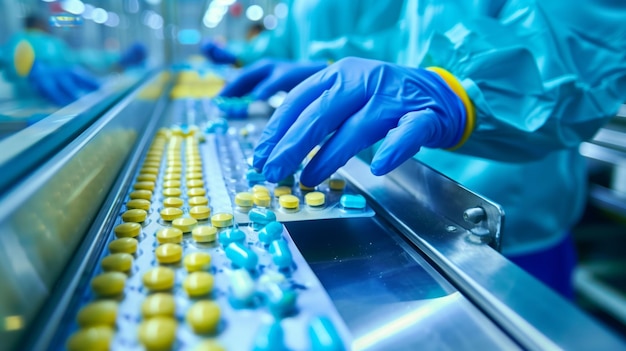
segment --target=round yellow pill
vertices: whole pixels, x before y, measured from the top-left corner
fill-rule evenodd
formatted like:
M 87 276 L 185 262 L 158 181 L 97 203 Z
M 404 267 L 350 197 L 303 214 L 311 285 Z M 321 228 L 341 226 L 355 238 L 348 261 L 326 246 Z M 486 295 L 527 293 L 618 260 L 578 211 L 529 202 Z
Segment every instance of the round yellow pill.
M 170 180 L 164 182 L 163 185 L 164 188 L 178 188 L 181 186 L 181 182 L 178 180 Z
M 155 182 L 157 178 L 157 175 L 155 174 L 145 174 L 141 173 L 143 174 L 139 174 L 136 179 L 139 182 L 147 181 L 154 182 Z
M 201 243 L 212 242 L 216 240 L 217 236 L 217 230 L 215 227 L 207 226 L 199 226 L 194 228 L 192 232 L 192 238 L 197 242 Z
M 183 263 L 188 272 L 202 271 L 208 269 L 210 266 L 211 261 L 211 257 L 208 253 L 202 252 L 195 252 L 189 254 L 184 257 Z
M 270 192 L 268 188 L 262 185 L 257 184 L 252 187 L 252 193 L 254 194 L 260 192 L 268 194 L 270 194 Z
M 179 208 L 169 207 L 165 207 L 167 208 L 162 209 L 160 213 L 161 216 L 163 220 L 167 221 L 171 221 L 182 216 L 183 215 L 183 211 Z
M 186 172 L 189 173 L 202 173 L 202 167 L 200 166 L 189 166 L 186 168 Z
M 187 181 L 187 183 L 186 184 L 188 188 L 196 188 L 200 187 L 200 188 L 204 186 L 204 182 L 202 180 L 198 179 L 194 179 Z
M 166 207 L 174 207 L 179 208 L 183 206 L 184 202 L 181 198 L 175 197 L 168 197 L 163 200 L 163 206 Z
M 178 197 L 181 195 L 182 191 L 178 188 L 165 188 L 163 191 L 163 195 L 167 197 Z
M 193 351 L 225 351 L 227 350 L 216 341 L 214 340 L 205 340 L 196 345 L 192 350 Z
M 215 332 L 219 323 L 220 317 L 220 308 L 215 302 L 203 300 L 205 301 L 198 301 L 189 308 L 186 314 L 186 321 L 195 333 L 200 333 L 198 334 Z
M 176 244 L 166 243 L 159 246 L 155 249 L 155 255 L 157 260 L 161 263 L 173 263 L 181 261 L 183 250 L 181 246 Z
M 123 223 L 116 226 L 114 229 L 115 236 L 119 238 L 126 237 L 136 237 L 140 234 L 141 230 L 141 226 L 139 223 L 131 222 L 126 222 L 128 223 Z
M 165 173 L 180 173 L 182 172 L 182 168 L 179 166 L 171 166 L 166 168 Z
M 182 177 L 181 173 L 166 173 L 164 176 L 164 180 L 168 181 L 171 180 L 180 180 Z
M 307 205 L 315 207 L 324 205 L 325 201 L 325 195 L 324 193 L 315 191 L 316 192 L 311 192 L 306 194 L 305 197 L 305 201 Z
M 113 296 L 118 295 L 122 293 L 124 289 L 127 276 L 123 273 L 119 272 L 107 272 L 98 275 L 92 279 L 91 283 L 91 287 L 94 292 L 98 295 L 103 296 Z
M 160 230 L 159 230 L 156 235 L 157 241 L 160 243 L 178 243 L 182 242 L 183 234 L 183 233 L 180 229 L 176 228 L 165 228 Z
M 255 205 L 262 207 L 269 207 L 271 203 L 271 198 L 269 194 L 269 193 L 260 192 L 256 192 L 254 193 L 253 194 L 253 201 Z
M 203 177 L 202 173 L 198 172 L 188 172 L 186 177 L 187 177 L 188 180 L 198 179 L 202 179 Z
M 193 158 L 188 161 L 188 166 L 201 166 L 202 164 L 202 160 L 199 158 Z
M 181 163 L 180 157 L 176 157 L 178 158 L 172 158 L 168 160 L 167 164 L 168 168 L 173 169 L 178 169 L 180 170 L 182 166 L 182 161 Z
M 130 209 L 132 210 L 128 210 L 122 214 L 122 220 L 125 222 L 135 222 L 137 223 L 144 222 L 147 217 L 147 213 L 145 210 L 137 209 Z
M 315 187 L 312 187 L 306 186 L 301 183 L 299 183 L 299 188 L 304 191 L 311 191 L 315 190 Z
M 172 221 L 173 228 L 174 227 L 180 229 L 183 233 L 187 233 L 192 231 L 193 227 L 197 224 L 197 220 L 194 218 L 178 218 Z
M 141 209 L 147 211 L 150 209 L 151 205 L 150 201 L 143 199 L 131 199 L 133 200 L 129 200 L 126 204 L 127 209 Z
M 298 209 L 299 205 L 299 198 L 293 195 L 281 195 L 279 199 L 279 203 L 283 208 L 292 210 L 294 209 Z
M 173 317 L 175 316 L 176 305 L 173 295 L 164 293 L 156 293 L 148 296 L 143 302 L 141 308 L 143 317 L 146 319 L 158 316 Z
M 143 164 L 143 168 L 159 168 L 160 166 L 160 156 L 159 158 L 156 154 L 152 156 L 154 157 L 148 157 Z M 149 180 L 151 179 L 147 179 L 145 180 Z
M 77 323 L 82 328 L 93 326 L 101 325 L 115 327 L 118 309 L 118 303 L 111 300 L 101 300 L 90 303 L 81 308 L 77 315 Z
M 152 196 L 152 192 L 148 190 L 134 190 L 136 191 L 132 191 L 129 195 L 130 199 L 140 199 L 151 200 Z
M 151 181 L 139 181 L 141 182 L 136 182 L 133 187 L 136 190 L 148 190 L 152 191 L 153 190 L 155 186 L 155 182 Z
M 344 189 L 346 185 L 346 181 L 344 179 L 338 178 L 331 178 L 329 181 L 329 188 L 332 190 L 339 191 Z
M 190 197 L 203 196 L 206 194 L 206 190 L 203 188 L 190 188 L 189 190 L 188 188 L 187 195 Z
M 253 197 L 252 193 L 246 192 L 240 192 L 235 195 L 235 203 L 237 206 L 244 207 L 251 207 L 253 204 Z
M 292 192 L 291 188 L 286 186 L 279 186 L 274 189 L 274 196 L 280 198 L 281 196 L 291 194 Z
M 132 254 L 136 252 L 138 244 L 137 240 L 133 238 L 125 237 L 126 238 L 121 238 L 111 241 L 108 246 L 110 253 L 127 253 Z
M 187 276 L 183 282 L 183 287 L 184 289 L 190 297 L 196 297 L 208 294 L 212 291 L 214 282 L 214 278 L 210 273 L 201 271 L 195 271 L 197 272 L 192 272 Z
M 205 197 L 201 196 L 197 196 L 195 197 L 190 197 L 188 201 L 190 206 L 201 206 L 208 205 L 208 199 Z
M 114 336 L 114 330 L 109 326 L 100 325 L 78 330 L 69 339 L 66 346 L 68 351 L 104 350 L 109 350 L 111 342 Z
M 138 331 L 138 337 L 140 342 L 148 351 L 159 350 L 170 350 L 176 338 L 177 323 L 176 320 L 170 317 L 157 316 L 143 321 L 139 326 Z
M 155 174 L 156 176 L 159 172 L 159 169 L 156 167 L 143 167 L 140 171 L 140 173 L 151 174 Z
M 170 289 L 174 286 L 175 278 L 175 273 L 172 269 L 165 267 L 157 267 L 150 270 L 143 275 L 142 280 L 145 287 L 151 290 L 158 291 L 166 290 Z
M 132 267 L 133 259 L 132 255 L 127 253 L 117 253 L 106 256 L 102 259 L 101 263 L 101 267 L 106 271 L 111 271 L 126 272 L 130 271 Z
M 193 206 L 189 211 L 190 216 L 198 220 L 205 220 L 205 219 L 209 218 L 211 211 L 209 207 L 205 206 Z
M 228 227 L 233 225 L 233 215 L 229 213 L 217 213 L 211 217 L 211 223 L 214 227 L 219 228 L 223 228 Z

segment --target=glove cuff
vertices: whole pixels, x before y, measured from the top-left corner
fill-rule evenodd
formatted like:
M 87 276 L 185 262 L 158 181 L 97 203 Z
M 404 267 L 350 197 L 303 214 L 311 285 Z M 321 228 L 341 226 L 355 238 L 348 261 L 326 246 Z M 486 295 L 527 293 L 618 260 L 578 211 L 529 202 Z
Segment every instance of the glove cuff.
M 15 49 L 13 57 L 13 62 L 16 73 L 21 77 L 25 77 L 29 75 L 34 65 L 35 59 L 35 53 L 33 48 L 28 41 L 22 40 L 18 44 Z
M 474 129 L 476 117 L 475 114 L 475 109 L 465 90 L 457 78 L 448 71 L 439 67 L 428 67 L 426 69 L 436 74 L 444 80 L 449 87 L 460 99 L 465 107 L 466 117 L 465 126 L 461 138 L 457 144 L 449 148 L 448 150 L 454 150 L 462 146 L 469 138 Z

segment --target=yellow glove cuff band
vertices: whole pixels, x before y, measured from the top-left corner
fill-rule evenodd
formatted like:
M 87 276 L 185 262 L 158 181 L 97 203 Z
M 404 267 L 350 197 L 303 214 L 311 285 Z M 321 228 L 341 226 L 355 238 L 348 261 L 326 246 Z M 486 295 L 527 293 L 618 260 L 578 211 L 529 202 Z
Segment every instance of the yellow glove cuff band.
M 14 64 L 15 69 L 18 75 L 23 77 L 28 76 L 31 70 L 34 63 L 35 57 L 35 53 L 32 47 L 29 42 L 23 40 L 18 43 L 16 47 L 13 58 Z
M 448 85 L 455 94 L 461 99 L 466 111 L 466 122 L 464 131 L 460 140 L 457 144 L 448 149 L 450 150 L 454 150 L 462 146 L 469 138 L 475 126 L 476 120 L 475 109 L 466 92 L 457 78 L 448 71 L 439 67 L 428 67 L 427 69 L 439 75 Z

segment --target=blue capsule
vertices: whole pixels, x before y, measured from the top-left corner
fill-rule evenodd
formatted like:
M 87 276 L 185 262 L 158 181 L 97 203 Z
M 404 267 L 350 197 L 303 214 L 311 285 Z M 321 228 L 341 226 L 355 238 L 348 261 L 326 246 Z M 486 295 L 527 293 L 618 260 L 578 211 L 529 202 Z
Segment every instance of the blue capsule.
M 340 203 L 343 208 L 348 209 L 357 209 L 361 210 L 365 208 L 366 206 L 366 202 L 365 198 L 361 195 L 357 194 L 358 195 L 345 194 L 341 196 Z
M 226 255 L 231 261 L 233 265 L 238 267 L 245 268 L 251 270 L 255 269 L 258 263 L 258 255 L 253 251 L 249 248 L 243 244 L 239 242 L 234 242 L 225 247 L 225 251 Z
M 291 289 L 284 289 L 276 284 L 268 284 L 263 287 L 263 294 L 266 305 L 272 314 L 278 319 L 285 317 L 293 313 L 296 307 L 297 293 Z
M 284 332 L 279 322 L 275 322 L 270 324 L 263 324 L 259 329 L 255 337 L 254 342 L 253 351 L 283 351 L 288 350 L 284 344 Z
M 244 269 L 237 269 L 232 271 L 230 275 L 230 289 L 232 301 L 239 306 L 244 306 L 248 304 L 253 297 L 255 293 L 255 284 L 253 279 L 248 271 Z
M 274 212 L 270 210 L 258 208 L 254 208 L 249 211 L 248 215 L 250 220 L 250 221 L 261 226 L 264 226 L 272 222 L 276 221 L 276 216 Z M 281 230 L 282 233 L 282 227 Z
M 205 132 L 210 134 L 212 133 L 216 133 L 223 134 L 228 128 L 228 123 L 225 119 L 221 118 L 216 118 L 218 119 L 211 120 L 208 122 L 206 127 Z
M 311 320 L 308 328 L 311 341 L 311 351 L 344 351 L 345 348 L 339 335 L 331 321 L 326 317 L 316 317 Z
M 247 180 L 249 184 L 256 184 L 265 182 L 265 178 L 263 174 L 258 172 L 255 169 L 251 168 L 246 171 L 246 180 Z
M 273 262 L 281 269 L 288 268 L 292 265 L 292 255 L 289 249 L 288 244 L 284 239 L 278 239 L 280 240 L 275 240 L 271 242 L 269 247 L 269 251 L 272 255 Z
M 281 223 L 273 221 L 269 223 L 258 232 L 258 236 L 259 240 L 265 244 L 269 244 L 271 241 L 281 239 L 283 231 L 283 227 Z
M 244 242 L 246 238 L 246 234 L 241 230 L 236 228 L 233 228 L 222 231 L 219 235 L 218 241 L 224 246 L 226 246 L 234 242 L 240 242 L 240 243 Z

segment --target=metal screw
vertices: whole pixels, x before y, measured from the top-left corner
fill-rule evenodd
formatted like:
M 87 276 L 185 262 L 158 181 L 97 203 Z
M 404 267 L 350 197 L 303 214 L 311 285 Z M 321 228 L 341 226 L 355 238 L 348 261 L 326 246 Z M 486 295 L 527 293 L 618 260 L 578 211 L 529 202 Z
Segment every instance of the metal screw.
M 479 207 L 474 207 L 476 208 L 470 208 L 465 210 L 463 214 L 463 219 L 467 222 L 474 223 L 472 224 L 477 224 L 484 220 L 486 215 L 484 210 L 483 209 Z

